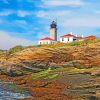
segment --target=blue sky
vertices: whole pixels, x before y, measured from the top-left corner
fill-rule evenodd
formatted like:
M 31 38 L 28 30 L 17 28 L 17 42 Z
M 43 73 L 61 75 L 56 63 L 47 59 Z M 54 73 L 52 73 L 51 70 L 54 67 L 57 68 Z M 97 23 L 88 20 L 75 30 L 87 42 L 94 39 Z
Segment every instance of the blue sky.
M 45 37 L 45 36 L 49 36 L 49 32 L 50 24 L 52 21 L 57 19 L 58 29 L 58 40 L 60 36 L 67 33 L 72 32 L 75 34 L 80 35 L 85 35 L 83 36 L 92 35 L 90 34 L 100 37 L 100 0 L 0 0 L 0 49 L 8 49 L 14 46 L 19 45 L 31 45 L 36 44 L 39 39 Z

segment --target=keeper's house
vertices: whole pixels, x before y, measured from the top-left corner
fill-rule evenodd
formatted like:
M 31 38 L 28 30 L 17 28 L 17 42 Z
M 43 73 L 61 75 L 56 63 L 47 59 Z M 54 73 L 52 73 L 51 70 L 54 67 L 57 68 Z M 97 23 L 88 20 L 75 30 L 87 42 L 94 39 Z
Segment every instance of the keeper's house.
M 71 33 L 67 34 L 66 34 L 60 37 L 60 42 L 63 43 L 67 43 L 72 42 L 76 40 L 82 39 L 83 36 L 79 37 L 80 36 L 76 36 Z
M 39 40 L 38 44 L 42 45 L 43 44 L 54 44 L 56 41 L 53 39 L 49 37 L 45 37 L 45 38 Z

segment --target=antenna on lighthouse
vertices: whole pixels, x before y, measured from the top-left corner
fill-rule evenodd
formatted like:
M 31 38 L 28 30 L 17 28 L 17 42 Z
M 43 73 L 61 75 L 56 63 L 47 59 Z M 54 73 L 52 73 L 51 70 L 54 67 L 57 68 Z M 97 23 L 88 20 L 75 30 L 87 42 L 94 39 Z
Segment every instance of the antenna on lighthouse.
M 57 24 L 57 17 L 55 21 L 56 21 Z

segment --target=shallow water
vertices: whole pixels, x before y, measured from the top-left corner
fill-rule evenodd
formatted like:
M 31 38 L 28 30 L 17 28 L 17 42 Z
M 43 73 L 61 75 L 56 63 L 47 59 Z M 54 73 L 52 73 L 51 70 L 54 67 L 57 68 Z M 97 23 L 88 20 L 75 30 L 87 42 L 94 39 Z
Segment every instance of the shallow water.
M 31 95 L 27 93 L 18 93 L 10 91 L 8 91 L 8 90 L 3 88 L 1 81 L 0 83 L 0 100 L 16 100 L 20 98 L 26 98 L 31 97 Z

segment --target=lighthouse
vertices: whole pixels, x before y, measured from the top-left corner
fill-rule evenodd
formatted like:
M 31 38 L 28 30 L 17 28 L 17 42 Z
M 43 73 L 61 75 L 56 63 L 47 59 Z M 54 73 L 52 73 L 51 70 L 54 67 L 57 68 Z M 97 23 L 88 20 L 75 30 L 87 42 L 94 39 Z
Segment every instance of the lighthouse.
M 57 25 L 55 21 L 52 21 L 51 25 L 50 26 L 50 38 L 55 39 L 53 40 L 57 41 Z

